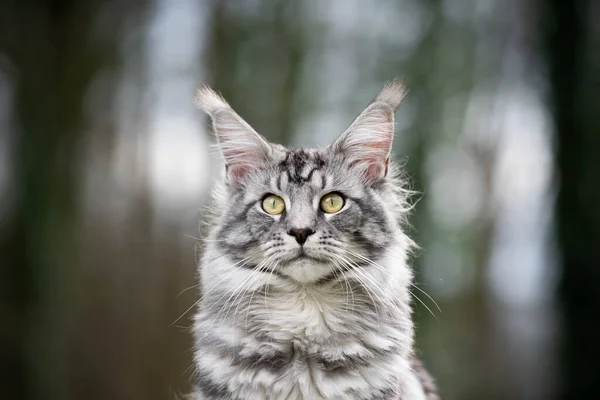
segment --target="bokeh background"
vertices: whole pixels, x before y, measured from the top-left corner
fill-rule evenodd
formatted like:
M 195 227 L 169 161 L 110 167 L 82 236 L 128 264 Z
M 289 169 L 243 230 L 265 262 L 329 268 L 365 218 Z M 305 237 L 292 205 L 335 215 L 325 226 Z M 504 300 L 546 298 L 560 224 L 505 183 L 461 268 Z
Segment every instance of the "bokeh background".
M 1 399 L 170 399 L 189 390 L 191 361 L 190 319 L 196 299 L 195 255 L 197 226 L 212 183 L 223 166 L 208 147 L 214 141 L 205 118 L 192 101 L 196 85 L 207 82 L 222 92 L 237 111 L 268 139 L 292 145 L 324 145 L 336 138 L 391 77 L 403 75 L 411 91 L 397 114 L 396 156 L 404 165 L 419 195 L 410 233 L 423 248 L 414 260 L 418 286 L 436 301 L 415 290 L 418 352 L 436 377 L 445 400 L 522 399 L 593 399 L 600 390 L 600 3 L 589 0 L 403 0 L 399 1 L 319 0 L 295 1 L 273 0 L 1 0 L 0 5 L 0 351 Z

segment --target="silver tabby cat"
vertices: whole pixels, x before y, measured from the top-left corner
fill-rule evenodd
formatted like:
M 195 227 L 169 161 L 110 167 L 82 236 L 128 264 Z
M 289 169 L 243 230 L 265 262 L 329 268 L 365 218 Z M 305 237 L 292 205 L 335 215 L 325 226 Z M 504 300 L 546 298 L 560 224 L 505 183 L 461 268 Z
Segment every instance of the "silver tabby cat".
M 197 96 L 197 105 L 210 115 L 226 167 L 225 176 L 214 191 L 213 213 L 200 266 L 202 299 L 195 320 L 195 400 L 239 399 L 258 400 L 306 399 L 431 400 L 438 398 L 433 382 L 419 362 L 414 358 L 410 290 L 412 275 L 406 259 L 412 243 L 401 228 L 408 210 L 406 195 L 390 157 L 394 132 L 394 113 L 406 93 L 402 82 L 395 80 L 388 83 L 377 97 L 333 144 L 325 148 L 293 149 L 268 142 L 231 109 L 225 100 L 208 87 L 200 87 Z

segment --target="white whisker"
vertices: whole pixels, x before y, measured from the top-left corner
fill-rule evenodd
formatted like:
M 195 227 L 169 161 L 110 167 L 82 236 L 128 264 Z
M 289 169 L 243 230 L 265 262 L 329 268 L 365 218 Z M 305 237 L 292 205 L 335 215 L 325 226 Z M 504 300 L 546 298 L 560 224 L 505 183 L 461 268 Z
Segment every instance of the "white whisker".
M 386 271 L 384 267 L 373 261 L 367 257 L 355 252 L 350 250 L 346 250 L 351 254 L 356 257 L 360 258 L 379 270 L 384 273 L 391 275 L 390 271 Z M 425 295 L 435 306 L 442 314 L 442 310 L 434 299 L 422 289 L 417 286 L 411 282 L 410 285 Z M 429 309 L 417 295 L 411 292 L 411 296 L 412 295 L 428 309 Z M 430 311 L 436 320 L 438 320 L 434 313 Z

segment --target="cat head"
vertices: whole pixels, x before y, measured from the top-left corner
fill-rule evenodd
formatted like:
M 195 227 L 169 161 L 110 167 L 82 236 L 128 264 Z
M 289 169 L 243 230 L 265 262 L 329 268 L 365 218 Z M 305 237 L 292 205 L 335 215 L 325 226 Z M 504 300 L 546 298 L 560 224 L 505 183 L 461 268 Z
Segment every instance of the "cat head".
M 405 210 L 405 196 L 395 176 L 395 167 L 390 161 L 394 129 L 394 113 L 407 92 L 401 80 L 393 80 L 386 85 L 377 97 L 332 144 L 324 148 L 294 149 L 270 143 L 241 118 L 221 96 L 207 86 L 200 87 L 197 94 L 197 105 L 211 116 L 219 148 L 225 160 L 225 173 L 221 193 L 217 200 L 217 216 L 214 243 L 242 266 L 261 269 L 305 283 L 326 279 L 340 269 L 347 268 L 375 260 L 401 235 L 398 219 Z

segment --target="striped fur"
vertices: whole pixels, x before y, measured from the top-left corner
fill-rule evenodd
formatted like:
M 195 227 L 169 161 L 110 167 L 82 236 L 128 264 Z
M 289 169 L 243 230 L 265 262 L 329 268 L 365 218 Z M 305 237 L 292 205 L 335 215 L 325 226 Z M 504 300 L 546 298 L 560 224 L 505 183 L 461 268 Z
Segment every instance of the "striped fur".
M 213 118 L 213 125 L 227 168 L 227 173 L 214 192 L 213 209 L 200 268 L 202 298 L 195 319 L 195 400 L 240 399 L 299 399 L 430 400 L 413 355 L 413 328 L 410 305 L 411 271 L 406 262 L 412 243 L 400 228 L 408 210 L 405 191 L 393 163 L 389 162 L 393 133 L 393 113 L 404 95 L 403 85 L 393 80 L 335 143 L 323 149 L 291 149 L 268 143 L 237 115 L 221 97 L 207 87 L 199 89 L 198 104 Z M 319 199 L 329 192 L 339 192 L 345 199 L 345 205 L 337 214 L 327 214 L 319 209 Z M 281 215 L 269 215 L 262 210 L 261 201 L 269 193 L 284 198 L 286 209 Z M 301 246 L 289 232 L 293 229 L 310 229 L 313 233 Z

